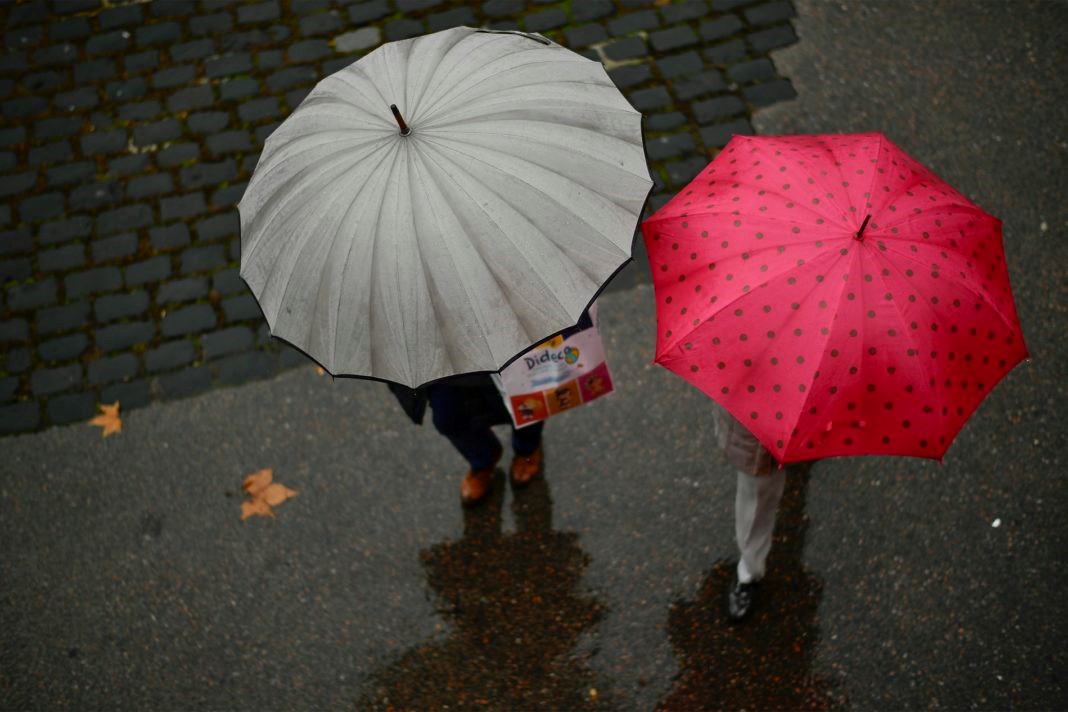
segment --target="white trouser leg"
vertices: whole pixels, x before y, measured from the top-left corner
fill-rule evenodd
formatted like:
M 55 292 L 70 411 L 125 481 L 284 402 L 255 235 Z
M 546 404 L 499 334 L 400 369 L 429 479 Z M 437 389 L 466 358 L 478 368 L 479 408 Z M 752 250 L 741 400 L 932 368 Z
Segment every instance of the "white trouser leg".
M 777 509 L 784 490 L 785 480 L 785 469 L 777 469 L 770 475 L 754 476 L 738 471 L 735 511 L 736 539 L 740 554 L 737 572 L 739 581 L 743 583 L 760 580 L 764 576 L 766 559 L 770 550 Z

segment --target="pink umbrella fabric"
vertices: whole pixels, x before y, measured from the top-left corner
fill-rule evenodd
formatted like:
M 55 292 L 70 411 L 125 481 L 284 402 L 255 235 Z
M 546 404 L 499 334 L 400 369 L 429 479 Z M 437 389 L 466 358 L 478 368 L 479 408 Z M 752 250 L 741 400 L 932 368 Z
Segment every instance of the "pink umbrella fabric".
M 1003 248 L 1001 224 L 879 133 L 735 138 L 690 184 L 642 225 L 657 298 L 657 362 L 694 384 L 747 426 L 781 463 L 844 455 L 889 454 L 941 458 L 967 419 L 993 387 L 1027 354 L 1010 289 Z

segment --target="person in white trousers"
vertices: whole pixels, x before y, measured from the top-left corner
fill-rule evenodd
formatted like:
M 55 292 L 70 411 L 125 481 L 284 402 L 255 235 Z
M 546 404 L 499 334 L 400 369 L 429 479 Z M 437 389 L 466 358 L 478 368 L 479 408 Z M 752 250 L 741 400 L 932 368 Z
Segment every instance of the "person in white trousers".
M 756 584 L 764 577 L 766 561 L 771 545 L 777 510 L 784 490 L 786 469 L 780 467 L 765 447 L 740 423 L 721 407 L 716 406 L 717 416 L 715 422 L 719 444 L 728 460 L 737 470 L 737 482 L 735 506 L 735 529 L 739 558 L 727 599 L 727 613 L 730 620 L 741 621 L 751 613 Z

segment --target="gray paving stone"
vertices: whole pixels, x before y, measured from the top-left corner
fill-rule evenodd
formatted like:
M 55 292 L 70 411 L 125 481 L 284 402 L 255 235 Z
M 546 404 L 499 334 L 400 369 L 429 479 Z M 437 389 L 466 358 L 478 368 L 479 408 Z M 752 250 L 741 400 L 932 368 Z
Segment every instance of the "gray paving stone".
M 630 37 L 604 46 L 603 51 L 606 57 L 615 61 L 621 61 L 646 56 L 648 51 L 644 40 L 639 37 Z
M 150 321 L 135 321 L 115 324 L 99 328 L 95 331 L 95 341 L 98 348 L 105 353 L 129 348 L 137 344 L 149 343 L 155 336 L 155 324 Z
M 99 296 L 94 302 L 94 312 L 97 320 L 104 323 L 121 319 L 145 315 L 149 306 L 149 298 L 147 292 L 139 290 L 127 293 Z
M 252 330 L 246 327 L 237 326 L 206 334 L 201 337 L 201 345 L 205 359 L 214 359 L 226 355 L 251 349 L 254 345 L 254 336 Z
M 99 267 L 88 270 L 69 274 L 64 278 L 65 294 L 69 298 L 111 291 L 121 288 L 123 281 L 122 273 L 118 267 Z
M 38 120 L 34 126 L 34 137 L 39 140 L 45 140 L 55 138 L 66 138 L 80 133 L 81 125 L 81 120 L 77 117 L 54 117 Z
M 188 25 L 191 34 L 199 36 L 217 34 L 228 32 L 232 29 L 233 23 L 230 13 L 224 12 L 207 15 L 200 15 L 189 18 Z
M 333 55 L 334 50 L 326 40 L 320 39 L 310 39 L 295 43 L 288 48 L 287 55 L 289 61 L 294 63 L 313 62 L 327 56 Z
M 616 10 L 611 0 L 583 0 L 580 2 L 571 4 L 571 13 L 573 23 L 579 23 L 609 17 L 614 14 Z
M 177 219 L 190 217 L 204 213 L 206 209 L 203 193 L 197 192 L 173 197 L 163 198 L 160 202 L 160 212 L 161 220 L 165 222 Z
M 20 219 L 32 222 L 57 217 L 65 212 L 65 201 L 62 193 L 53 192 L 39 195 L 23 200 L 18 206 Z
M 643 112 L 671 105 L 672 100 L 666 88 L 661 86 L 660 86 L 630 92 L 628 98 L 632 106 L 639 111 Z
M 240 225 L 239 217 L 236 211 L 229 212 L 217 215 L 198 221 L 195 227 L 198 241 L 208 242 L 231 235 L 239 235 Z
M 137 74 L 156 69 L 160 66 L 160 54 L 158 50 L 154 49 L 136 53 L 127 53 L 124 57 L 124 68 L 128 74 Z
M 232 75 L 245 73 L 252 70 L 252 64 L 251 57 L 246 53 L 234 53 L 207 60 L 204 65 L 205 67 L 205 72 L 208 77 L 215 78 Z
M 209 284 L 206 277 L 195 277 L 166 282 L 161 285 L 157 293 L 156 302 L 160 305 L 192 301 L 205 297 L 209 291 Z
M 210 85 L 204 85 L 182 89 L 169 96 L 166 101 L 168 110 L 172 112 L 186 112 L 198 109 L 208 108 L 214 105 L 214 94 Z
M 146 226 L 154 222 L 151 208 L 145 204 L 135 204 L 100 213 L 96 220 L 96 229 L 101 236 L 119 232 L 123 230 L 134 229 Z
M 251 150 L 252 146 L 251 140 L 247 131 L 239 130 L 232 130 L 209 136 L 206 140 L 208 150 L 212 155 L 217 156 L 234 153 L 239 153 L 247 150 Z
M 231 100 L 244 98 L 250 96 L 256 95 L 260 93 L 260 85 L 257 80 L 249 78 L 241 78 L 223 82 L 219 85 L 220 89 L 220 95 L 223 100 Z M 220 125 L 209 130 L 205 130 L 193 129 L 199 133 L 206 133 L 220 129 L 228 123 L 228 118 Z
M 680 100 L 687 101 L 700 97 L 725 91 L 727 86 L 720 73 L 712 68 L 699 74 L 677 82 L 673 86 L 673 92 Z
M 695 74 L 703 70 L 705 65 L 700 56 L 695 51 L 689 51 L 684 53 L 657 58 L 655 62 L 660 75 L 666 79 L 670 79 Z
M 92 393 L 74 393 L 59 396 L 48 399 L 46 407 L 50 421 L 54 424 L 63 424 L 87 420 L 93 417 L 96 413 L 96 402 Z
M 701 23 L 699 30 L 701 37 L 706 41 L 711 41 L 718 40 L 740 34 L 744 28 L 742 21 L 735 15 L 726 15 L 721 17 Z
M 30 278 L 33 274 L 33 266 L 29 257 L 0 260 L 0 283 L 16 280 L 22 280 Z
M 0 254 L 13 254 L 17 253 L 28 252 L 33 249 L 33 240 L 29 226 L 24 225 L 12 230 L 0 232 Z
M 646 118 L 646 127 L 651 131 L 665 131 L 673 129 L 683 125 L 687 122 L 686 114 L 676 111 L 667 113 L 654 114 Z
M 47 70 L 24 75 L 19 82 L 23 87 L 31 92 L 48 92 L 53 91 L 68 83 L 70 77 L 65 71 Z M 78 69 L 79 65 L 75 66 L 75 81 L 93 81 L 78 78 Z M 109 66 L 114 74 L 114 66 L 112 62 Z M 90 61 L 83 64 L 89 65 Z
M 585 47 L 597 43 L 602 42 L 607 39 L 608 35 L 607 31 L 603 25 L 593 23 L 566 29 L 565 34 L 568 46 L 573 47 Z
M 129 181 L 127 185 L 127 195 L 132 198 L 137 199 L 171 192 L 173 189 L 173 182 L 169 173 L 155 173 L 134 178 Z
M 751 24 L 756 26 L 773 24 L 786 21 L 796 16 L 792 4 L 786 0 L 777 0 L 761 4 L 744 10 L 746 20 Z
M 63 65 L 71 62 L 78 56 L 78 49 L 74 44 L 68 43 L 65 43 L 41 48 L 35 50 L 32 55 L 34 63 L 39 66 L 50 65 Z
M 344 24 L 340 14 L 335 11 L 330 11 L 304 17 L 299 21 L 300 33 L 305 36 L 328 35 L 335 33 L 343 28 Z
M 695 117 L 699 123 L 704 124 L 714 122 L 719 119 L 725 118 L 744 113 L 745 107 L 741 100 L 732 95 L 728 95 L 695 103 L 692 108 Z
M 60 141 L 31 148 L 28 153 L 28 164 L 31 166 L 37 166 L 43 164 L 69 160 L 74 156 L 69 142 L 65 141 Z
M 736 64 L 728 68 L 727 75 L 731 81 L 740 84 L 769 79 L 776 76 L 775 69 L 772 63 L 767 58 L 762 58 Z
M 164 398 L 183 398 L 209 389 L 212 384 L 212 377 L 209 368 L 205 366 L 188 368 L 178 372 L 159 376 L 157 382 L 161 393 Z
M 75 17 L 67 20 L 50 22 L 49 27 L 49 32 L 50 38 L 54 41 L 61 42 L 73 39 L 79 39 L 88 36 L 91 31 L 87 17 Z
M 252 351 L 220 359 L 212 364 L 217 373 L 219 380 L 222 384 L 233 385 L 266 378 L 274 374 L 276 368 L 274 356 L 261 351 Z
M 38 264 L 41 270 L 47 272 L 65 271 L 71 269 L 84 266 L 86 262 L 86 252 L 83 244 L 71 244 L 61 247 L 37 252 Z
M 36 312 L 34 319 L 38 335 L 48 335 L 80 328 L 86 324 L 90 313 L 88 302 L 84 300 L 58 306 L 41 309 Z
M 184 223 L 177 223 L 167 226 L 154 228 L 150 229 L 149 234 L 150 242 L 156 249 L 160 250 L 171 249 L 179 247 L 184 247 L 190 244 L 190 236 L 188 228 Z
M 170 168 L 177 166 L 188 161 L 195 160 L 199 155 L 199 145 L 191 142 L 185 143 L 173 144 L 157 153 L 157 162 L 161 167 Z
M 190 306 L 168 311 L 160 321 L 161 332 L 164 337 L 169 337 L 189 335 L 213 329 L 216 325 L 216 315 L 209 304 L 195 304 Z
M 238 109 L 238 113 L 241 119 L 246 122 L 256 122 L 264 119 L 278 117 L 281 113 L 277 99 L 272 96 L 253 100 L 242 104 Z
M 256 127 L 255 132 L 254 130 L 256 143 L 261 146 L 264 145 L 269 136 L 280 126 L 280 122 L 276 121 Z
M 6 127 L 0 128 L 0 146 L 9 146 L 22 143 L 26 140 L 26 131 L 24 127 L 20 126 Z
M 57 302 L 57 285 L 54 278 L 50 277 L 43 280 L 26 284 L 19 284 L 11 286 L 6 289 L 7 307 L 13 311 L 19 311 L 32 309 L 53 304 Z
M 152 87 L 159 89 L 163 89 L 177 87 L 192 82 L 196 76 L 196 68 L 192 65 L 181 65 L 167 68 L 159 71 L 154 74 L 152 78 Z
M 19 374 L 24 373 L 29 370 L 32 365 L 32 355 L 28 348 L 19 347 L 7 349 L 3 367 L 8 373 Z
M 385 37 L 387 41 L 394 41 L 414 37 L 423 33 L 423 24 L 417 20 L 405 18 L 394 20 L 386 24 L 384 29 L 385 33 Z
M 678 189 L 684 186 L 700 173 L 707 164 L 707 160 L 701 157 L 694 157 L 683 160 L 669 162 L 665 164 L 671 186 Z
M 148 283 L 157 282 L 169 276 L 171 271 L 170 258 L 162 254 L 130 265 L 125 268 L 125 285 L 130 286 L 137 286 Z
M 124 121 L 143 121 L 155 118 L 163 113 L 163 108 L 158 100 L 152 99 L 146 101 L 123 105 L 119 107 L 118 114 L 120 119 Z
M 281 14 L 280 3 L 276 0 L 271 1 L 239 6 L 237 10 L 237 22 L 240 24 L 254 24 L 267 22 L 278 19 Z
M 699 38 L 692 28 L 687 25 L 678 26 L 650 33 L 649 38 L 650 43 L 655 50 L 659 52 L 670 51 L 699 43 Z
M 85 46 L 85 49 L 88 55 L 109 54 L 114 54 L 126 49 L 131 43 L 131 33 L 127 30 L 117 30 L 109 32 L 93 34 L 88 39 Z
M 529 32 L 544 32 L 551 29 L 555 29 L 566 25 L 568 21 L 567 14 L 561 8 L 552 8 L 543 11 L 531 13 L 525 16 L 524 21 L 524 28 Z
M 279 50 L 264 50 L 257 53 L 255 57 L 255 63 L 257 68 L 261 73 L 269 69 L 276 69 L 284 64 L 284 58 L 283 53 Z
M 45 368 L 34 371 L 30 376 L 31 390 L 37 396 L 61 392 L 76 387 L 82 380 L 82 368 L 80 364 L 71 364 L 54 368 Z
M 646 151 L 651 160 L 662 160 L 679 156 L 696 151 L 696 146 L 692 136 L 686 132 L 669 136 L 664 136 L 646 141 Z
M 34 171 L 31 171 L 12 176 L 5 176 L 0 179 L 0 196 L 5 197 L 25 192 L 31 188 L 37 181 L 37 173 Z
M 291 67 L 277 71 L 267 78 L 268 89 L 272 92 L 279 91 L 303 84 L 314 84 L 318 76 L 314 70 L 308 67 Z
M 145 357 L 146 369 L 152 373 L 170 370 L 192 363 L 195 357 L 195 350 L 192 342 L 183 339 L 163 343 L 158 348 L 146 350 Z
M 234 207 L 238 204 L 247 188 L 248 182 L 239 182 L 231 185 L 214 192 L 210 199 L 210 203 L 213 209 Z
M 455 27 L 464 26 L 478 26 L 478 21 L 472 9 L 467 7 L 462 7 L 432 14 L 428 16 L 427 20 L 428 32 L 435 32 Z
M 0 402 L 5 403 L 15 400 L 18 391 L 20 386 L 21 379 L 16 376 L 8 376 L 0 378 Z
M 127 143 L 127 133 L 123 130 L 115 130 L 113 131 L 95 131 L 81 136 L 80 143 L 84 154 L 88 156 L 118 153 L 126 149 Z
M 763 107 L 781 101 L 790 100 L 797 97 L 796 91 L 787 79 L 780 79 L 769 82 L 743 87 L 743 95 L 746 101 L 756 106 Z
M 136 253 L 138 248 L 138 238 L 136 233 L 124 233 L 94 241 L 91 246 L 92 255 L 94 262 L 101 263 L 128 257 Z
M 10 405 L 0 406 L 0 433 L 8 434 L 31 431 L 37 428 L 40 422 L 40 408 L 37 401 L 24 401 Z
M 164 45 L 169 45 L 180 39 L 182 34 L 182 27 L 176 22 L 163 22 L 137 28 L 136 33 L 136 41 L 139 46 Z
M 167 120 L 136 126 L 133 132 L 133 142 L 139 146 L 152 145 L 174 140 L 181 136 L 181 123 L 176 119 L 167 119 Z
M 215 47 L 214 42 L 210 37 L 186 42 L 173 44 L 169 47 L 169 51 L 172 61 L 179 62 L 186 62 L 192 60 L 201 59 L 215 53 Z
M 84 215 L 78 215 L 67 219 L 42 225 L 39 234 L 40 243 L 46 245 L 78 238 L 86 237 L 92 233 L 92 219 Z
M 223 300 L 222 305 L 226 320 L 230 322 L 254 319 L 262 319 L 263 315 L 254 297 L 250 293 Z
M 372 0 L 368 2 L 359 2 L 349 7 L 348 12 L 350 22 L 356 25 L 376 20 L 391 14 L 392 10 L 386 0 Z
M 88 381 L 90 385 L 100 385 L 128 379 L 134 377 L 137 373 L 139 366 L 137 357 L 130 353 L 125 353 L 112 357 L 104 357 L 90 363 L 88 367 Z
M 231 268 L 218 271 L 212 275 L 212 289 L 224 296 L 236 293 L 244 293 L 249 289 L 239 274 L 239 269 L 235 268 Z
M 217 111 L 212 112 L 204 112 L 192 114 L 187 117 L 186 122 L 190 131 L 199 134 L 205 134 L 215 132 L 226 126 L 229 122 L 229 117 L 225 112 Z M 234 82 L 225 82 L 220 86 L 225 87 L 235 83 Z M 238 80 L 251 82 L 254 85 L 259 86 L 252 80 Z M 225 88 L 222 93 L 225 99 Z
M 749 34 L 747 40 L 751 48 L 758 53 L 763 53 L 776 49 L 788 46 L 796 42 L 797 38 L 792 26 L 788 24 L 784 24 L 761 31 Z
M 608 22 L 608 31 L 615 36 L 621 36 L 660 27 L 661 21 L 655 10 L 649 9 L 640 11 L 623 14 Z
M 130 26 L 135 26 L 141 23 L 143 19 L 142 5 L 134 4 L 120 5 L 108 8 L 102 11 L 96 16 L 99 26 L 103 30 L 110 30 L 121 27 Z
M 75 333 L 43 341 L 38 346 L 37 352 L 42 361 L 67 361 L 78 357 L 86 350 L 89 344 L 89 338 L 83 333 Z
M 725 145 L 734 134 L 747 135 L 751 135 L 755 132 L 747 119 L 737 119 L 737 120 L 715 124 L 700 129 L 701 137 L 706 146 L 713 147 L 721 147 Z
M 224 245 L 207 245 L 205 246 L 191 247 L 183 252 L 181 256 L 181 270 L 183 274 L 189 274 L 197 272 L 214 270 L 225 266 L 227 262 Z
M 683 0 L 685 1 L 662 6 L 660 11 L 666 22 L 673 23 L 696 19 L 706 15 L 709 9 L 703 0 Z
M 0 321 L 0 343 L 7 343 L 25 341 L 29 336 L 29 328 L 28 323 L 25 319 L 18 318 Z
M 123 411 L 128 411 L 132 409 L 146 405 L 151 401 L 151 388 L 149 382 L 143 379 L 138 379 L 123 383 L 113 383 L 101 389 L 101 403 L 112 403 L 116 401 L 120 402 Z
M 48 108 L 48 102 L 45 98 L 37 96 L 24 96 L 8 100 L 3 105 L 3 113 L 6 118 L 13 120 L 25 119 L 45 112 Z
M 69 207 L 71 211 L 94 210 L 121 202 L 123 186 L 120 182 L 112 180 L 81 184 L 70 192 Z
M 145 154 L 136 154 L 123 156 L 109 161 L 108 166 L 109 173 L 116 176 L 122 176 L 135 174 L 143 171 L 149 163 L 149 157 Z

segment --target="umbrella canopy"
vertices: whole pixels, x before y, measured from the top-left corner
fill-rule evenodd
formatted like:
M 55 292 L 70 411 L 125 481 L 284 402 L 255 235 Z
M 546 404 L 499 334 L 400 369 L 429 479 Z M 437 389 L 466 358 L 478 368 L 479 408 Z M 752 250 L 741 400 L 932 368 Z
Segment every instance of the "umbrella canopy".
M 734 137 L 704 171 L 642 226 L 654 278 L 658 315 L 657 362 L 687 379 L 726 408 L 783 463 L 839 455 L 892 454 L 940 458 L 973 410 L 1009 370 L 1027 355 L 1010 290 L 999 223 L 879 133 L 853 135 Z
M 241 273 L 261 305 L 272 333 L 300 347 L 332 373 L 372 377 L 412 386 L 460 373 L 498 370 L 519 352 L 577 321 L 603 284 L 629 259 L 637 220 L 652 184 L 645 162 L 640 117 L 609 80 L 602 66 L 538 36 L 458 28 L 383 46 L 322 81 L 269 139 L 241 203 Z

